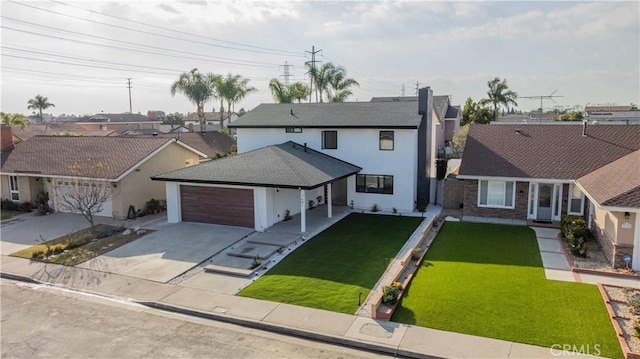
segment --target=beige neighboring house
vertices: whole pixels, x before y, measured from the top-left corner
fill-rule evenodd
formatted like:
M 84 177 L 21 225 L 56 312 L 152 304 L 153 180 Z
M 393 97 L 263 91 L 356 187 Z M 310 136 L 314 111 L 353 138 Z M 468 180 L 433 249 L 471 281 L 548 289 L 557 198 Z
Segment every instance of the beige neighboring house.
M 9 199 L 16 202 L 34 202 L 40 192 L 48 192 L 55 211 L 60 209 L 56 199 L 73 190 L 73 186 L 106 185 L 110 187 L 111 195 L 98 215 L 120 219 L 126 218 L 131 205 L 136 209 L 144 208 L 146 202 L 153 198 L 158 199 L 166 199 L 165 186 L 161 183 L 151 181 L 150 177 L 199 163 L 201 157 L 208 157 L 204 153 L 174 138 L 145 137 L 37 136 L 15 145 L 3 139 L 11 137 L 10 127 L 2 126 L 2 146 L 0 176 L 2 200 Z
M 116 131 L 120 133 L 123 133 L 127 131 L 150 130 L 159 130 L 162 121 L 157 119 L 151 119 L 144 115 L 127 113 L 119 114 L 102 113 L 93 116 L 80 118 L 76 124 L 87 130 L 94 131 Z

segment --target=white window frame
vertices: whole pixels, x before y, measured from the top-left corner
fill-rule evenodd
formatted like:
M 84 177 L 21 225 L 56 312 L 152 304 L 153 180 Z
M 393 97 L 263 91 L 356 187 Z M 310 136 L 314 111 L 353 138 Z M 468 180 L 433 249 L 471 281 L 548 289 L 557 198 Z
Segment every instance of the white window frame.
M 18 183 L 18 177 L 16 176 L 9 176 L 9 181 L 10 197 L 11 201 L 15 202 L 19 202 L 20 200 L 19 188 Z M 14 197 L 15 194 L 15 199 Z
M 572 183 L 572 184 L 569 185 L 568 198 L 567 214 L 572 215 L 577 215 L 582 216 L 584 213 L 585 199 L 585 195 L 576 185 Z M 578 212 L 573 212 L 572 209 L 572 204 L 573 200 L 580 200 L 580 211 Z M 573 193 L 574 189 L 579 189 L 577 190 L 581 192 L 581 194 L 580 198 L 573 197 Z
M 478 207 L 487 208 L 515 209 L 515 203 L 516 181 L 507 181 L 485 180 L 478 180 L 478 196 L 477 203 Z M 494 204 L 481 204 L 482 190 L 482 182 L 487 182 L 487 203 L 489 198 L 489 189 L 492 186 L 502 186 L 502 205 Z M 512 194 L 511 202 L 511 206 L 505 205 L 506 201 L 506 189 L 507 183 L 511 183 L 513 187 Z

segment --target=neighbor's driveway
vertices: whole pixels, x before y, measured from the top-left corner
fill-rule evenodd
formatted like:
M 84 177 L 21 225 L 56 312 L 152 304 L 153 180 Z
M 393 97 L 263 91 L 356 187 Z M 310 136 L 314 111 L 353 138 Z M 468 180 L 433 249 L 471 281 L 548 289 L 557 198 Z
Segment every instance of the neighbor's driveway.
M 149 234 L 135 241 L 76 266 L 83 268 L 136 277 L 165 283 L 190 269 L 211 256 L 238 241 L 253 231 L 253 229 L 219 225 L 181 222 L 159 226 L 157 231 Z
M 81 215 L 75 214 L 57 213 L 41 216 L 37 216 L 32 213 L 26 213 L 2 222 L 0 226 L 0 254 L 7 255 L 34 245 L 41 235 L 46 240 L 50 240 L 89 227 L 89 222 L 84 219 Z M 101 217 L 95 216 L 94 220 L 96 224 L 102 223 L 109 224 L 114 224 L 113 218 Z

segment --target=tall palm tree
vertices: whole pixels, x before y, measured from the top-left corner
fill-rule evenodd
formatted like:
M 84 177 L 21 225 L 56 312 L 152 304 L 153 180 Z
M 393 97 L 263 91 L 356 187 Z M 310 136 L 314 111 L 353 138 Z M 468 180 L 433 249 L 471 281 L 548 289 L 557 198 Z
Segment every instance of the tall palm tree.
M 50 107 L 55 107 L 55 105 L 49 102 L 47 97 L 44 97 L 39 94 L 34 98 L 29 100 L 27 109 L 36 110 L 40 113 L 37 115 L 38 122 L 43 122 L 43 111 Z
M 292 103 L 292 97 L 291 88 L 285 85 L 278 80 L 274 78 L 269 83 L 269 87 L 271 91 L 273 99 L 278 103 Z
M 227 76 L 222 78 L 218 81 L 217 94 L 220 98 L 226 100 L 227 104 L 227 111 L 231 113 L 235 104 L 239 102 L 250 93 L 257 91 L 254 87 L 249 86 L 249 79 L 245 79 L 240 75 L 234 75 L 228 74 Z M 221 127 L 222 129 L 222 122 Z
M 305 84 L 301 82 L 296 82 L 289 86 L 289 90 L 291 97 L 292 100 L 297 100 L 299 104 L 304 99 L 310 96 L 310 91 L 309 87 Z
M 206 76 L 208 76 L 208 80 L 211 92 L 212 92 L 212 98 L 220 101 L 220 115 L 219 128 L 221 131 L 223 127 L 224 115 L 224 98 L 220 95 L 220 91 L 222 84 L 223 76 L 211 73 L 210 73 Z M 215 106 L 212 111 L 215 112 Z
M 501 80 L 499 77 L 495 77 L 493 80 L 486 82 L 490 90 L 487 92 L 488 98 L 479 100 L 478 105 L 482 106 L 491 105 L 493 108 L 493 120 L 496 120 L 498 116 L 498 110 L 501 104 L 508 108 L 509 104 L 517 106 L 518 93 L 509 89 L 506 79 Z
M 327 94 L 330 102 L 344 102 L 353 92 L 349 89 L 353 86 L 359 86 L 359 83 L 354 79 L 346 77 L 346 70 L 342 67 L 338 66 L 334 68 L 329 81 L 329 89 L 327 90 Z
M 197 68 L 193 68 L 190 72 L 181 74 L 178 80 L 173 83 L 171 87 L 171 93 L 173 97 L 178 92 L 179 92 L 186 96 L 189 101 L 197 106 L 197 113 L 200 124 L 201 132 L 206 132 L 206 120 L 204 112 L 204 105 L 213 95 L 208 76 L 198 72 Z

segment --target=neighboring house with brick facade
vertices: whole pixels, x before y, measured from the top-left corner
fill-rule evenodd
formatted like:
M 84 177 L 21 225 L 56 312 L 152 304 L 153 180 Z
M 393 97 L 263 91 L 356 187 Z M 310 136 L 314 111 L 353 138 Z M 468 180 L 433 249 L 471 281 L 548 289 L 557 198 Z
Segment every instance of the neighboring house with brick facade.
M 640 125 L 582 125 L 473 125 L 470 129 L 458 178 L 464 180 L 463 216 L 470 216 L 504 218 L 533 222 L 545 222 L 559 225 L 562 215 L 567 214 L 584 216 L 597 237 L 610 261 L 620 267 L 624 255 L 632 255 L 633 269 L 640 270 L 640 170 L 638 160 L 640 145 Z
M 104 203 L 102 211 L 96 215 L 122 219 L 127 217 L 129 207 L 143 208 L 150 199 L 166 199 L 165 188 L 163 184 L 151 181 L 150 176 L 198 164 L 201 157 L 208 157 L 203 153 L 175 138 L 145 137 L 36 136 L 15 145 L 7 140 L 11 137 L 10 127 L 2 125 L 2 145 L 0 174 L 1 200 L 8 199 L 15 202 L 34 202 L 40 192 L 48 192 L 54 210 L 61 210 L 57 199 L 72 192 L 74 186 L 110 186 L 110 198 Z

